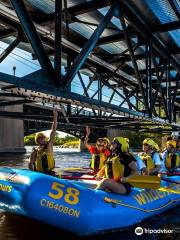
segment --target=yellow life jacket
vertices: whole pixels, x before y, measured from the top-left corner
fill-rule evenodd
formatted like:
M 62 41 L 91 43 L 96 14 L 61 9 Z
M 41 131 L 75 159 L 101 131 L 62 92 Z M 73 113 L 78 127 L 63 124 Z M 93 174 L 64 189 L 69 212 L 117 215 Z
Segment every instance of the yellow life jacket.
M 50 154 L 47 148 L 45 149 L 35 149 L 36 153 L 35 167 L 36 171 L 41 172 L 47 172 L 51 170 L 55 167 L 55 162 L 53 157 L 52 154 Z
M 110 158 L 108 159 L 105 165 L 105 177 L 107 178 L 111 178 L 118 182 L 120 181 L 121 177 L 125 176 L 124 175 L 124 166 L 120 161 L 118 156 L 114 156 L 116 157 Z
M 148 171 L 148 172 L 155 168 L 155 165 L 153 160 L 151 156 L 151 155 L 144 153 L 142 153 L 142 155 L 140 157 L 146 166 Z
M 165 161 L 165 167 L 169 170 L 174 168 L 179 167 L 180 163 L 180 159 L 178 154 L 176 153 L 168 153 L 166 158 Z
M 96 153 L 92 155 L 91 163 L 91 167 L 94 171 L 98 171 L 98 170 L 102 169 L 102 168 L 104 165 L 105 161 L 107 158 L 103 152 L 99 153 Z

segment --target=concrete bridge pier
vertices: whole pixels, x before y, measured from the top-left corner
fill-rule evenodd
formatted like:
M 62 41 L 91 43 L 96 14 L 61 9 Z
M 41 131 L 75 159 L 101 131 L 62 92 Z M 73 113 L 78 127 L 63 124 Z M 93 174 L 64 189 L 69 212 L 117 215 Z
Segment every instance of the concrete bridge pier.
M 0 116 L 0 153 L 25 153 L 26 151 L 24 147 L 24 127 L 23 120 L 10 119 L 6 118 L 1 118 Z M 12 105 L 14 106 L 10 106 L 0 107 L 0 111 L 17 112 L 22 112 L 23 110 L 23 105 Z
M 79 142 L 79 148 L 80 152 L 87 151 L 87 149 L 84 144 L 83 142 L 84 141 L 80 139 Z
M 120 137 L 118 136 L 125 137 L 127 136 L 127 131 L 122 130 L 118 129 L 108 129 L 107 132 L 107 136 L 110 140 L 111 141 L 112 141 L 114 137 Z

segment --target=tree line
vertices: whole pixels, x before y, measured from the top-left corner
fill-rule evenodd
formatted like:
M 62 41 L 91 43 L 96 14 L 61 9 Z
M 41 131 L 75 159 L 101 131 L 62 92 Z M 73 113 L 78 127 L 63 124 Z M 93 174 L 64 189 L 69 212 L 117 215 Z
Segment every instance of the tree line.
M 79 143 L 79 139 L 73 136 L 71 136 L 67 135 L 66 137 L 62 138 L 59 137 L 58 134 L 56 134 L 55 139 L 54 145 L 57 146 L 61 146 L 67 144 L 65 145 L 70 145 L 72 141 L 72 145 L 73 144 L 78 141 Z M 25 136 L 24 139 L 24 144 L 28 146 L 31 146 L 36 145 L 35 140 L 35 134 L 30 134 L 32 135 Z M 48 138 L 47 139 L 48 141 Z

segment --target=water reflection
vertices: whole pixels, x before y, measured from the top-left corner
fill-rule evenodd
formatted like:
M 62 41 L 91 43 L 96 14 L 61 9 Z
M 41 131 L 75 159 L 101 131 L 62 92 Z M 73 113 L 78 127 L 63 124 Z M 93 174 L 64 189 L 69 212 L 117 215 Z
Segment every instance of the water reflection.
M 136 240 L 140 239 L 155 240 L 167 239 L 178 240 L 180 239 L 178 234 L 179 230 L 180 230 L 178 226 L 179 222 L 177 218 L 177 210 L 180 214 L 180 212 L 177 208 L 173 210 L 169 211 L 164 214 L 159 216 L 154 219 L 149 220 L 146 224 L 138 224 L 138 226 L 151 229 L 157 229 L 161 228 L 172 229 L 177 232 L 173 234 L 153 234 L 145 235 L 141 237 L 134 234 L 135 227 L 128 230 L 119 232 L 109 233 L 102 235 L 93 236 L 85 237 L 75 236 L 61 230 L 28 218 L 10 214 L 8 213 L 0 213 L 0 240 L 39 240 L 43 239 L 62 240 L 68 239 L 81 240 L 85 239 L 86 240 Z M 170 215 L 174 214 L 174 218 Z
M 170 210 L 165 213 L 155 217 L 149 220 L 137 225 L 139 226 L 151 229 L 157 229 L 161 228 L 172 229 L 177 233 L 171 234 L 148 234 L 141 236 L 136 236 L 134 232 L 135 226 L 125 231 L 110 233 L 104 235 L 88 237 L 84 238 L 78 237 L 40 222 L 27 218 L 8 213 L 0 212 L 0 240 L 39 240 L 43 239 L 56 240 L 72 239 L 103 240 L 132 240 L 141 239 L 154 240 L 167 239 L 180 240 L 180 231 L 179 218 L 180 210 L 177 206 L 177 208 Z M 88 167 L 90 160 L 90 154 L 85 152 L 83 153 L 78 152 L 78 150 L 70 149 L 64 149 L 54 148 L 54 155 L 55 157 L 57 170 L 62 168 L 71 167 Z M 29 155 L 32 150 L 31 146 L 27 148 L 27 153 L 22 155 L 12 154 L 14 155 L 0 155 L 0 166 L 6 166 L 20 168 L 27 168 L 29 160 Z M 118 220 L 123 221 L 123 218 Z

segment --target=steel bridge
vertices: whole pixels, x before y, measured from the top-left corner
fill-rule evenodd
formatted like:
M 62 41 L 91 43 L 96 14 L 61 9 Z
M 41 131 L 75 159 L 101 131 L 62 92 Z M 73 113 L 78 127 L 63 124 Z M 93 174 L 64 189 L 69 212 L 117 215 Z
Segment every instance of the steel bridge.
M 167 133 L 171 131 L 180 131 L 179 119 L 180 113 L 180 6 L 179 0 L 112 0 L 92 1 L 80 0 L 0 0 L 0 40 L 9 46 L 0 53 L 0 63 L 12 54 L 15 48 L 22 49 L 32 54 L 32 62 L 38 60 L 40 69 L 22 77 L 16 76 L 14 67 L 14 75 L 0 72 L 0 81 L 5 85 L 1 87 L 0 98 L 0 107 L 20 104 L 24 104 L 24 112 L 20 113 L 15 112 L 0 111 L 0 117 L 25 119 L 25 132 L 34 132 L 39 126 L 43 129 L 48 128 L 51 121 L 50 111 L 55 105 L 59 110 L 59 128 L 78 136 L 83 135 L 84 126 L 88 125 L 98 129 L 118 128 L 144 132 L 158 132 Z

